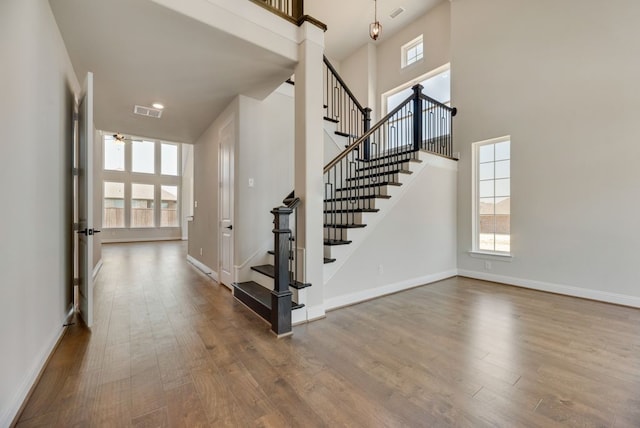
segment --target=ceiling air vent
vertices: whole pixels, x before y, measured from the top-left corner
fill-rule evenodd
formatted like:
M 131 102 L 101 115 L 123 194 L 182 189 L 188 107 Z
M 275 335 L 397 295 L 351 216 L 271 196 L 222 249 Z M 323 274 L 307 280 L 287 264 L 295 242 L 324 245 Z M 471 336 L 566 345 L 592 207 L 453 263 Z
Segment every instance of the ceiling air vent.
M 403 12 L 405 11 L 405 9 L 401 7 L 398 8 L 391 12 L 390 16 L 392 19 L 395 18 Z
M 155 118 L 159 119 L 162 115 L 162 110 L 152 108 L 138 105 L 135 105 L 134 109 L 134 113 L 138 115 Z

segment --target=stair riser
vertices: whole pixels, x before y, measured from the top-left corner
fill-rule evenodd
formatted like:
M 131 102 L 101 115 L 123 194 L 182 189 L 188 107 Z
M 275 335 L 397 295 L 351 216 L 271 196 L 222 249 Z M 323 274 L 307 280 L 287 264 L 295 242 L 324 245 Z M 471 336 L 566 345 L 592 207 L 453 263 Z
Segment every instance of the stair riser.
M 340 225 L 347 224 L 366 224 L 363 220 L 363 213 L 338 213 L 336 214 L 324 214 L 324 224 L 336 224 Z
M 376 209 L 377 200 L 372 198 L 373 199 L 353 199 L 349 201 L 345 201 L 327 202 L 324 203 L 324 210 L 345 210 L 368 209 Z
M 270 290 L 273 290 L 274 286 L 274 279 L 266 276 L 258 272 L 252 270 L 250 276 L 250 280 L 253 281 Z M 289 290 L 293 292 L 293 300 L 298 302 L 298 290 L 292 287 L 289 287 Z
M 324 228 L 323 233 L 323 239 L 344 240 L 352 240 L 349 235 L 352 235 L 352 231 L 356 230 L 360 230 L 362 228 L 353 229 L 329 228 Z
M 335 198 L 342 198 L 358 196 L 372 196 L 381 195 L 385 196 L 390 194 L 389 191 L 389 186 L 378 186 L 376 187 L 364 188 L 358 189 L 354 189 L 340 190 L 335 192 Z
M 401 182 L 405 174 L 394 173 L 396 174 L 386 174 L 374 177 L 359 178 L 351 180 L 347 182 L 346 186 L 359 186 L 371 184 L 376 184 L 382 182 Z
M 378 166 L 368 165 L 362 165 L 357 171 L 360 175 L 365 175 L 377 173 L 383 173 L 388 171 L 401 170 L 411 170 L 411 162 L 402 162 L 404 163 L 392 164 L 383 164 Z

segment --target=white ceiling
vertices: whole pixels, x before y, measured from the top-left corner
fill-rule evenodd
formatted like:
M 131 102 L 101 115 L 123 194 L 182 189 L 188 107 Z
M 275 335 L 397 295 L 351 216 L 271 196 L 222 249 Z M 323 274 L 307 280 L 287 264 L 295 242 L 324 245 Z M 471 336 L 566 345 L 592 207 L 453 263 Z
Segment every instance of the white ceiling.
M 97 128 L 111 131 L 172 141 L 193 143 L 236 94 L 252 92 L 254 88 L 264 88 L 266 82 L 272 82 L 272 90 L 289 77 L 294 66 L 291 61 L 201 23 L 171 11 L 148 0 L 49 0 L 76 73 L 81 82 L 88 71 L 94 72 L 95 90 L 95 123 Z M 133 115 L 134 104 L 149 106 L 156 101 L 166 105 L 161 120 Z
M 94 73 L 95 91 L 95 124 L 98 129 L 171 141 L 193 143 L 211 122 L 237 94 L 270 87 L 274 89 L 289 76 L 294 66 L 289 60 L 199 22 L 169 10 L 149 0 L 49 0 L 76 73 L 81 81 L 89 70 Z M 373 0 L 305 0 L 305 12 L 327 24 L 326 52 L 332 59 L 341 60 L 368 41 L 368 25 L 373 19 Z M 378 16 L 384 28 L 380 42 L 443 0 L 378 0 Z M 161 120 L 133 115 L 133 105 L 151 106 L 155 101 L 166 105 Z M 388 15 L 399 6 L 406 11 L 393 20 Z
M 341 61 L 367 42 L 372 41 L 369 37 L 369 24 L 374 21 L 374 0 L 305 0 L 305 13 L 327 24 L 328 30 L 325 34 L 325 43 L 327 55 L 333 59 Z M 444 0 L 377 0 L 378 18 L 382 25 L 382 34 L 376 43 L 382 43 L 393 34 Z M 393 19 L 388 15 L 400 6 L 406 10 Z

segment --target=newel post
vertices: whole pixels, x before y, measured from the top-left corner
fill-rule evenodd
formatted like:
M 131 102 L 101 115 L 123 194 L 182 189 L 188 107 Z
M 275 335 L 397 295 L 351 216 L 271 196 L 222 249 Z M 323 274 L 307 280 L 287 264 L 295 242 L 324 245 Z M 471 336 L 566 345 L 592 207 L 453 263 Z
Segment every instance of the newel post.
M 301 18 L 304 14 L 304 0 L 292 0 L 292 14 L 293 18 L 297 20 Z
M 274 288 L 271 293 L 271 320 L 272 331 L 279 337 L 287 336 L 292 334 L 291 310 L 292 304 L 292 293 L 289 289 L 289 262 L 290 250 L 289 239 L 291 235 L 291 231 L 289 227 L 289 217 L 293 211 L 290 207 L 276 207 L 271 212 L 274 216 L 274 254 L 275 259 L 274 263 L 275 267 Z
M 414 92 L 413 99 L 413 150 L 418 151 L 423 140 L 423 125 L 422 104 L 421 93 L 422 95 L 423 86 L 419 84 L 412 87 Z
M 364 123 L 363 132 L 365 134 L 370 130 L 371 122 L 371 115 L 372 109 L 368 107 L 364 109 L 364 115 L 363 119 Z M 370 158 L 370 138 L 366 138 L 364 145 L 364 159 L 367 160 Z

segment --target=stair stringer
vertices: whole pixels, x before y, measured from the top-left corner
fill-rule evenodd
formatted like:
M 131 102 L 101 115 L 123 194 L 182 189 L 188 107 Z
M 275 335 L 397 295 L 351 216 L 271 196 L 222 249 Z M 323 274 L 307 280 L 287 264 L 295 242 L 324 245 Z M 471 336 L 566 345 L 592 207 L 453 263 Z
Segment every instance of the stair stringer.
M 457 165 L 456 161 L 423 151 L 418 151 L 418 158 L 421 163 L 411 163 L 410 168 L 413 174 L 403 174 L 401 181 L 402 185 L 398 187 L 390 185 L 388 193 L 392 198 L 376 201 L 376 207 L 380 211 L 373 213 L 363 213 L 363 221 L 367 226 L 363 228 L 349 230 L 348 240 L 352 241 L 352 244 L 330 247 L 330 254 L 332 258 L 336 258 L 336 262 L 324 266 L 323 276 L 325 288 L 325 309 L 331 309 L 333 305 L 326 305 L 332 296 L 327 296 L 326 285 L 330 283 L 333 277 L 342 270 L 354 253 L 366 242 L 367 238 L 376 233 L 376 228 L 392 210 L 412 189 L 412 185 L 432 168 L 452 169 L 457 171 Z M 325 256 L 327 249 L 325 245 Z

